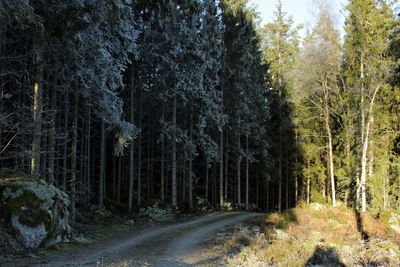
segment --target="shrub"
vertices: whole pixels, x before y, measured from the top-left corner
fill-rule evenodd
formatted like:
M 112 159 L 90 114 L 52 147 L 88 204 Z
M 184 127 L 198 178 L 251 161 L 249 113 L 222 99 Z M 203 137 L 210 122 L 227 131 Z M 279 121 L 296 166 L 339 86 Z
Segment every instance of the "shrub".
M 164 221 L 169 221 L 174 219 L 173 211 L 169 208 L 162 209 L 157 202 L 152 206 L 148 206 L 144 208 L 141 208 L 139 212 L 139 216 L 148 218 L 154 221 L 159 221 L 157 222 Z

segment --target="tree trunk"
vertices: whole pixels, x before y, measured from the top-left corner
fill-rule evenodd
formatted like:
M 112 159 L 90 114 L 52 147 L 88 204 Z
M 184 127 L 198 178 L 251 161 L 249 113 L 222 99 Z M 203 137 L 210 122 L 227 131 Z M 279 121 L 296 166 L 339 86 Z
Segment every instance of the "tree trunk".
M 286 172 L 285 170 L 285 208 L 288 209 L 289 207 L 289 154 L 287 149 L 286 151 L 285 168 Z
M 220 135 L 220 163 L 219 174 L 220 178 L 219 185 L 219 204 L 221 211 L 223 208 L 224 201 L 223 188 L 223 131 L 221 128 Z
M 310 204 L 310 176 L 311 175 L 307 174 L 307 204 Z M 308 158 L 307 164 L 307 168 L 310 168 L 310 161 Z
M 138 206 L 140 206 L 141 205 L 142 181 L 141 171 L 142 165 L 141 166 L 142 150 L 142 121 L 141 123 L 142 117 L 142 108 L 140 103 L 139 112 L 139 127 L 141 131 L 139 134 L 138 141 L 138 166 L 137 185 L 137 198 Z
M 237 163 L 237 201 L 239 208 L 240 210 L 241 208 L 241 168 L 240 170 L 241 164 L 241 154 L 240 133 L 239 129 L 238 128 L 237 139 L 237 147 L 239 155 L 238 154 Z M 238 126 L 240 123 L 240 115 L 238 115 Z
M 116 199 L 117 195 L 117 167 L 116 156 L 114 155 L 112 155 L 112 162 L 113 166 L 112 171 L 112 175 L 113 181 L 112 179 L 113 184 L 112 193 L 114 199 Z
M 165 198 L 165 175 L 164 177 L 165 171 L 165 166 L 164 151 L 165 149 L 164 138 L 162 135 L 161 140 L 161 198 L 164 202 Z M 162 116 L 161 120 L 164 121 L 164 112 L 165 114 L 164 102 L 162 105 Z
M 206 157 L 206 169 L 205 186 L 205 198 L 208 203 L 209 201 L 208 197 L 209 185 L 209 161 L 207 155 Z M 400 175 L 399 177 L 399 196 L 400 194 Z
M 146 195 L 147 195 L 146 199 L 149 200 L 150 198 L 151 174 L 150 166 L 151 158 L 151 134 L 151 120 L 149 115 L 147 125 L 148 129 L 147 138 L 147 155 L 146 178 L 146 185 L 147 183 L 146 190 Z
M 134 182 L 134 139 L 132 139 L 131 142 L 129 149 L 130 149 L 129 168 L 129 190 L 128 209 L 129 213 L 132 213 L 133 207 Z M 132 64 L 130 83 L 130 121 L 133 125 L 134 123 L 134 110 L 135 112 L 134 105 L 134 68 Z
M 217 182 L 217 161 L 214 161 L 213 172 L 213 178 L 212 195 L 213 202 L 213 206 L 215 209 L 217 204 L 216 202 L 217 194 L 216 190 Z
M 182 203 L 185 204 L 186 198 L 186 160 L 187 156 L 185 152 L 185 157 L 183 158 L 181 163 L 180 166 L 182 166 L 182 175 L 181 179 L 182 187 Z M 179 186 L 178 187 L 179 189 Z
M 42 52 L 40 48 L 36 50 L 35 61 L 35 78 L 36 80 L 34 84 L 33 111 L 33 134 L 32 147 L 31 170 L 31 174 L 37 177 L 41 176 L 40 175 L 40 157 L 41 147 L 42 123 L 43 89 L 43 67 Z
M 91 107 L 89 102 L 88 112 L 87 127 L 87 162 L 86 160 L 87 168 L 87 198 L 88 202 L 90 202 L 91 186 Z
M 177 142 L 176 129 L 177 125 L 176 120 L 177 100 L 177 96 L 175 95 L 174 95 L 173 100 L 173 108 L 172 121 L 174 129 L 173 131 L 172 150 L 172 206 L 176 207 L 177 205 L 177 197 L 176 178 L 176 140 Z
M 367 148 L 368 143 L 364 143 L 366 142 L 364 137 L 365 133 L 365 119 L 364 96 L 364 69 L 363 54 L 361 54 L 360 61 L 360 77 L 361 83 L 360 98 L 360 102 L 361 124 L 361 142 L 362 148 L 361 165 L 360 184 L 357 189 L 358 192 L 360 187 L 361 187 L 362 201 L 362 211 L 365 212 L 366 210 L 366 198 L 365 187 L 366 177 L 365 170 L 366 166 Z M 368 138 L 366 138 L 367 142 L 368 142 Z
M 78 138 L 77 134 L 78 122 L 78 87 L 75 88 L 74 97 L 73 115 L 72 128 L 71 153 L 71 169 L 70 188 L 71 214 L 70 212 L 72 220 L 76 219 L 75 218 L 75 213 L 76 191 L 76 181 L 77 159 L 77 146 Z
M 329 116 L 330 115 L 328 103 L 329 99 L 328 92 L 327 82 L 325 82 L 324 86 L 325 102 L 324 100 L 325 107 L 324 105 L 325 119 L 325 125 L 328 136 L 329 162 L 330 180 L 331 184 L 332 204 L 334 206 L 336 205 L 336 201 L 335 182 L 334 173 L 333 156 L 333 152 L 332 137 Z
M 366 212 L 366 172 L 367 158 L 369 139 L 371 125 L 373 121 L 372 113 L 373 111 L 374 101 L 378 92 L 380 88 L 380 85 L 375 88 L 375 89 L 372 97 L 370 101 L 368 111 L 362 110 L 363 114 L 365 111 L 368 115 L 365 127 L 366 128 L 362 127 L 362 130 L 364 130 L 363 135 L 362 135 L 364 138 L 362 142 L 362 147 L 361 168 L 361 175 L 360 180 L 361 184 L 362 206 L 362 212 Z
M 67 167 L 68 151 L 69 131 L 69 104 L 69 95 L 70 94 L 66 93 L 65 100 L 65 114 L 64 127 L 65 135 L 64 139 L 63 156 L 63 162 L 62 167 L 63 165 L 62 173 L 63 173 L 62 177 L 63 181 L 63 191 L 67 193 Z
M 259 206 L 259 180 L 257 176 L 256 183 L 256 208 L 260 207 Z
M 56 129 L 57 97 L 57 90 L 56 88 L 57 84 L 57 80 L 56 76 L 54 76 L 52 82 L 52 86 L 50 96 L 50 119 L 49 140 L 49 162 L 48 175 L 49 181 L 48 179 L 49 184 L 54 185 L 54 160 L 56 141 Z
M 361 187 L 361 196 L 362 200 L 361 207 L 361 211 L 364 212 L 366 211 L 366 175 L 367 155 L 368 150 L 369 132 L 370 123 L 368 120 L 366 127 L 366 131 L 364 135 L 364 140 L 362 143 L 362 148 L 361 167 L 361 175 L 360 179 Z
M 248 140 L 248 133 L 246 133 L 246 191 L 245 208 L 247 210 L 249 210 L 249 161 L 248 156 L 249 158 Z
M 266 207 L 266 211 L 269 212 L 269 196 L 270 198 L 269 193 L 269 182 L 267 179 L 266 184 L 266 201 L 265 205 Z
M 350 127 L 351 126 L 347 125 L 346 130 L 346 145 L 345 143 L 346 151 L 346 170 L 348 174 L 352 174 L 354 172 L 350 171 L 352 170 L 350 166 L 350 155 L 351 151 L 350 142 Z M 348 206 L 349 204 L 349 199 L 352 187 L 351 189 L 351 186 L 352 180 L 348 180 L 350 181 L 347 181 L 347 186 L 345 190 L 345 206 Z M 349 115 L 349 110 L 348 113 Z
M 295 165 L 296 163 L 295 168 L 295 207 L 299 206 L 298 205 L 298 199 L 299 193 L 298 195 L 299 189 L 299 180 L 297 172 L 296 168 L 297 170 L 298 160 L 297 154 L 296 152 L 295 161 Z M 297 135 L 296 134 L 296 139 L 297 139 Z M 296 145 L 297 143 L 297 142 L 296 140 Z
M 228 156 L 228 131 L 226 131 L 226 136 L 225 153 L 225 174 L 225 192 L 224 190 L 225 197 L 225 201 L 227 201 L 228 197 L 228 163 L 229 165 Z
M 105 148 L 106 144 L 105 139 L 105 123 L 103 119 L 101 119 L 101 130 L 100 149 L 100 159 L 99 186 L 99 206 L 103 208 L 104 202 L 103 203 L 104 198 L 104 189 L 105 167 Z
M 121 203 L 121 191 L 122 175 L 122 158 L 124 157 L 120 156 L 118 158 L 118 165 L 117 188 L 117 199 L 118 203 Z
M 49 84 L 49 76 L 47 71 L 44 80 L 43 84 L 42 109 L 41 135 L 41 139 L 40 166 L 40 178 L 44 181 L 48 182 L 47 179 L 47 157 L 48 149 L 47 145 L 48 131 L 48 113 L 49 109 L 48 102 L 49 101 L 48 97 L 47 97 L 50 91 Z
M 278 185 L 278 212 L 281 212 L 282 210 L 282 151 L 282 147 L 281 126 L 279 126 L 279 149 L 278 168 L 278 180 L 279 178 Z
M 192 168 L 193 169 L 192 165 L 193 157 L 192 151 L 190 151 L 189 160 L 189 183 L 188 187 L 189 206 L 190 212 L 193 208 L 193 198 L 192 194 L 193 188 L 193 178 L 192 174 L 193 172 Z M 193 116 L 191 112 L 190 117 L 190 140 L 193 140 Z
M 383 189 L 383 210 L 386 210 L 387 208 L 387 192 L 386 187 L 387 173 L 386 166 L 383 166 L 383 172 L 382 179 L 383 177 L 382 181 L 383 185 L 382 183 Z M 389 161 L 387 166 L 390 166 L 390 162 Z

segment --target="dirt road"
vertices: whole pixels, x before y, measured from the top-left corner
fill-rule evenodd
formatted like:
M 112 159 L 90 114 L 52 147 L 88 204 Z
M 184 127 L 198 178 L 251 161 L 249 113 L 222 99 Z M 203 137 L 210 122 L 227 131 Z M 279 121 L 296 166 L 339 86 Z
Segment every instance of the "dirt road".
M 184 222 L 167 225 L 148 227 L 138 232 L 129 232 L 124 234 L 124 236 L 117 236 L 101 243 L 92 244 L 88 247 L 77 250 L 69 251 L 38 259 L 34 259 L 27 265 L 27 261 L 20 265 L 16 264 L 10 264 L 10 266 L 125 266 L 201 266 L 214 265 L 213 260 L 222 255 L 215 255 L 216 252 L 209 248 L 207 240 L 218 231 L 225 227 L 233 227 L 238 223 L 263 215 L 259 213 L 232 212 L 209 215 Z

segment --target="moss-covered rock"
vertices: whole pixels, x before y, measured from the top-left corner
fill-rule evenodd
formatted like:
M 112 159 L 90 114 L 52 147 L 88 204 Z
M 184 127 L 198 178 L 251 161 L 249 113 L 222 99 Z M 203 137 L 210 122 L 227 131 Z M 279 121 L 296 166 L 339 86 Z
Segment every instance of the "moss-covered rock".
M 13 171 L 6 172 L 3 168 L 0 172 L 0 203 L 0 216 L 15 230 L 18 240 L 22 242 L 27 248 L 34 248 L 40 246 L 48 246 L 59 242 L 64 241 L 70 237 L 71 229 L 69 223 L 69 214 L 68 207 L 70 202 L 68 195 L 55 187 L 47 184 L 43 181 L 21 173 Z

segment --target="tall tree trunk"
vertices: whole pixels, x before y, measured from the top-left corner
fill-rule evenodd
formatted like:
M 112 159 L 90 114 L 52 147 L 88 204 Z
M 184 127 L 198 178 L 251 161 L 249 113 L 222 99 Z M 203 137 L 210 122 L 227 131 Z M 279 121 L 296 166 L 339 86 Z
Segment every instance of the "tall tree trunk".
M 357 195 L 361 187 L 362 201 L 362 212 L 366 211 L 366 204 L 365 181 L 366 181 L 365 174 L 366 163 L 367 151 L 367 147 L 368 143 L 365 143 L 365 118 L 364 97 L 364 68 L 363 55 L 361 52 L 360 63 L 360 78 L 361 82 L 360 99 L 360 103 L 361 125 L 361 141 L 362 149 L 361 164 L 360 185 L 357 186 Z M 369 139 L 367 138 L 366 138 L 367 141 Z M 356 205 L 358 204 L 356 201 Z M 365 154 L 364 152 L 365 149 Z
M 387 175 L 386 166 L 383 166 L 383 172 L 382 179 L 383 177 L 382 181 L 383 185 L 382 183 L 383 189 L 383 210 L 386 210 L 387 208 L 387 192 L 386 187 L 387 181 L 386 183 L 387 177 Z M 390 166 L 390 162 L 389 161 L 387 166 Z
M 63 156 L 63 160 L 62 167 L 63 165 L 62 173 L 63 173 L 62 177 L 63 181 L 62 180 L 63 186 L 63 191 L 66 192 L 67 190 L 67 167 L 68 151 L 69 131 L 69 95 L 67 91 L 65 98 L 65 110 L 64 127 L 65 135 L 64 139 Z
M 164 138 L 162 135 L 161 140 L 161 198 L 164 202 L 165 198 L 165 175 L 164 177 L 165 171 L 165 166 L 164 151 L 165 149 Z M 163 101 L 162 108 L 162 116 L 161 120 L 164 121 L 164 114 L 165 112 L 164 103 Z
M 298 159 L 298 155 L 296 150 L 296 152 L 295 159 L 295 169 L 294 167 L 295 175 L 295 207 L 299 206 L 298 205 L 298 199 L 299 193 L 298 195 L 299 189 L 299 178 L 297 172 Z M 298 143 L 297 138 L 297 131 L 296 134 L 296 149 L 297 151 L 297 145 Z
M 282 210 L 282 170 L 282 139 L 281 134 L 282 136 L 281 129 L 281 125 L 279 125 L 279 147 L 278 166 L 278 180 L 279 178 L 278 185 L 278 212 L 281 212 Z
M 112 193 L 113 198 L 116 199 L 117 195 L 117 165 L 116 156 L 114 155 L 112 155 L 112 162 L 113 166 L 112 171 L 112 175 L 113 181 L 112 179 L 113 184 Z
M 270 199 L 269 192 L 269 182 L 267 179 L 266 184 L 266 204 L 265 202 L 266 211 L 269 212 L 269 197 Z
M 41 137 L 40 170 L 40 178 L 48 183 L 47 178 L 47 157 L 48 149 L 47 145 L 48 131 L 48 113 L 49 109 L 48 102 L 49 101 L 48 96 L 50 91 L 49 80 L 49 75 L 47 71 L 44 77 L 42 96 L 42 114 L 41 133 Z
M 223 188 L 223 131 L 221 128 L 220 135 L 220 163 L 219 174 L 220 178 L 219 185 L 219 204 L 221 211 L 223 208 L 224 201 Z
M 147 138 L 147 148 L 146 173 L 146 195 L 147 195 L 146 198 L 148 201 L 150 198 L 151 174 L 150 166 L 151 156 L 151 121 L 150 117 L 152 116 L 149 116 L 147 124 L 148 129 Z
M 54 175 L 55 171 L 55 153 L 56 127 L 57 97 L 57 88 L 56 90 L 57 83 L 57 79 L 55 75 L 52 78 L 52 80 L 50 92 L 50 116 L 49 143 L 49 147 L 48 170 L 48 180 L 49 184 L 54 185 L 55 181 Z
M 346 152 L 346 170 L 348 175 L 354 173 L 351 171 L 350 158 L 351 149 L 350 142 L 350 127 L 348 122 L 346 129 L 346 142 L 345 146 Z M 344 202 L 345 200 L 345 206 L 348 206 L 349 204 L 349 199 L 352 187 L 351 189 L 351 186 L 352 180 L 348 180 L 350 181 L 347 181 L 345 192 L 345 197 Z M 350 113 L 349 110 L 349 106 L 348 109 L 348 114 Z
M 71 172 L 70 185 L 71 217 L 73 221 L 75 218 L 75 214 L 76 192 L 76 182 L 77 160 L 77 148 L 78 136 L 77 132 L 78 124 L 78 87 L 75 88 L 74 97 L 73 115 L 72 122 L 72 129 L 71 152 Z
M 212 192 L 213 206 L 215 209 L 217 204 L 216 202 L 217 194 L 216 190 L 217 184 L 217 161 L 214 161 L 213 168 L 213 175 Z
M 177 97 L 178 96 L 174 95 L 173 100 L 173 108 L 172 121 L 174 129 L 173 133 L 172 142 L 172 206 L 176 207 L 177 205 L 177 197 L 176 178 L 176 140 L 177 136 L 176 135 L 176 129 L 177 125 L 176 120 L 177 100 Z
M 205 198 L 208 203 L 209 201 L 208 197 L 209 185 L 209 163 L 208 156 L 206 156 L 206 169 L 205 186 Z M 399 177 L 399 196 L 400 194 L 400 175 Z
M 142 178 L 141 171 L 142 166 L 141 162 L 142 154 L 142 124 L 141 120 L 142 114 L 142 108 L 140 103 L 139 112 L 139 127 L 141 131 L 139 134 L 138 141 L 138 165 L 137 184 L 137 198 L 138 206 L 142 205 L 141 204 Z
M 381 85 L 378 85 L 374 90 L 373 96 L 372 97 L 369 103 L 369 106 L 367 111 L 363 109 L 362 112 L 368 113 L 367 114 L 366 122 L 364 127 L 361 127 L 364 131 L 362 135 L 364 139 L 363 138 L 362 145 L 361 170 L 361 174 L 360 181 L 361 185 L 362 207 L 362 212 L 366 212 L 366 167 L 367 163 L 368 145 L 370 141 L 369 138 L 371 125 L 373 121 L 371 120 L 373 119 L 372 115 L 374 104 L 375 99 Z
M 133 207 L 134 182 L 134 139 L 132 139 L 131 142 L 129 149 L 130 149 L 129 168 L 129 190 L 128 209 L 129 213 L 132 213 Z M 134 123 L 134 115 L 135 111 L 134 106 L 134 66 L 132 65 L 130 81 L 130 121 L 133 125 Z
M 366 211 L 366 174 L 367 156 L 368 148 L 369 136 L 369 132 L 370 122 L 368 121 L 366 125 L 366 128 L 364 136 L 365 139 L 362 143 L 362 148 L 361 167 L 361 175 L 360 179 L 361 187 L 361 196 L 362 200 L 361 207 L 361 211 L 364 212 Z
M 122 156 L 119 156 L 118 159 L 118 168 L 117 185 L 117 200 L 119 204 L 121 201 L 121 191 L 122 175 Z
M 225 187 L 224 189 L 225 199 L 227 202 L 228 196 L 228 166 L 229 162 L 228 157 L 228 131 L 226 131 L 226 136 L 225 153 L 225 174 L 224 172 L 225 178 Z
M 189 160 L 189 182 L 188 189 L 189 205 L 189 209 L 192 210 L 193 208 L 193 198 L 192 194 L 193 188 L 193 166 L 192 168 L 193 155 L 192 151 L 190 151 Z M 190 139 L 192 142 L 193 138 L 193 115 L 191 112 L 190 117 Z
M 238 128 L 237 139 L 237 147 L 239 155 L 238 154 L 237 163 L 237 202 L 240 210 L 241 206 L 241 168 L 240 170 L 241 164 L 241 152 L 240 135 L 240 131 Z M 238 113 L 238 127 L 240 123 L 240 116 Z
M 311 175 L 307 174 L 307 204 L 310 204 L 310 176 Z M 307 168 L 310 168 L 310 159 L 308 159 L 307 162 Z
M 155 161 L 154 152 L 155 150 L 153 141 L 155 137 L 155 131 L 154 127 L 151 127 L 151 131 L 150 156 L 150 195 L 154 195 L 154 159 Z M 152 122 L 152 126 L 154 123 L 155 122 Z
M 34 84 L 33 111 L 33 134 L 32 147 L 31 170 L 31 174 L 37 177 L 41 176 L 40 175 L 40 161 L 41 143 L 42 127 L 42 123 L 43 89 L 43 64 L 42 53 L 41 48 L 37 48 L 35 56 L 35 78 L 36 80 Z
M 89 102 L 88 112 L 87 125 L 87 143 L 86 141 L 87 149 L 87 158 L 86 162 L 87 166 L 87 197 L 88 202 L 90 202 L 91 188 L 91 107 Z
M 248 160 L 249 156 L 248 141 L 248 133 L 246 133 L 246 191 L 245 208 L 247 210 L 249 210 L 249 158 Z
M 324 105 L 325 121 L 325 125 L 328 136 L 329 164 L 330 177 L 331 187 L 332 201 L 332 205 L 335 206 L 336 204 L 336 198 L 335 181 L 334 174 L 333 153 L 333 146 L 331 130 L 329 117 L 330 117 L 329 107 L 329 103 L 328 86 L 326 81 L 325 80 L 324 87 Z
M 259 208 L 259 180 L 257 176 L 256 183 L 256 208 Z
M 99 206 L 103 208 L 104 202 L 103 203 L 104 198 L 104 188 L 105 168 L 105 148 L 106 144 L 105 139 L 105 123 L 103 119 L 101 119 L 101 130 L 100 149 L 100 166 L 99 175 Z
M 289 207 L 289 157 L 288 148 L 287 150 L 286 148 L 285 170 L 286 168 L 285 175 L 285 208 L 288 209 Z
M 186 160 L 187 156 L 185 152 L 185 156 L 186 157 L 182 158 L 182 162 L 181 162 L 180 166 L 182 166 L 181 180 L 182 190 L 182 203 L 185 204 L 186 198 Z M 180 188 L 179 185 L 178 188 Z

